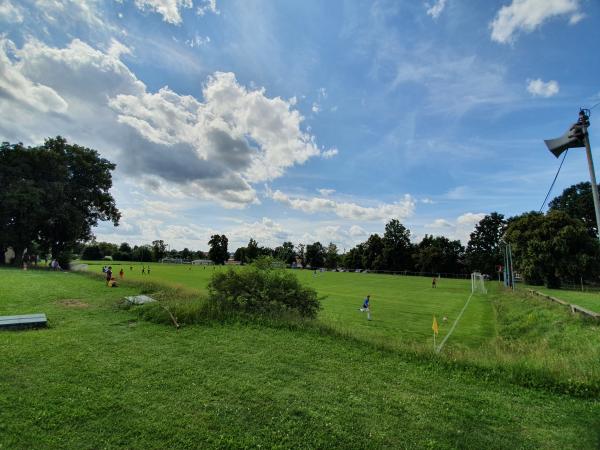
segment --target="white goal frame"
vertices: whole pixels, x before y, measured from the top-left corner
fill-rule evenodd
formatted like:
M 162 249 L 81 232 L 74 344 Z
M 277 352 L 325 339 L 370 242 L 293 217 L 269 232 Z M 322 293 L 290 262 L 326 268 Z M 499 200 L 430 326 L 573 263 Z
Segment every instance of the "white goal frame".
M 473 272 L 471 275 L 471 288 L 472 288 L 471 292 L 474 293 L 480 293 L 487 294 L 487 290 L 485 286 L 485 279 L 483 275 L 481 273 L 477 272 Z

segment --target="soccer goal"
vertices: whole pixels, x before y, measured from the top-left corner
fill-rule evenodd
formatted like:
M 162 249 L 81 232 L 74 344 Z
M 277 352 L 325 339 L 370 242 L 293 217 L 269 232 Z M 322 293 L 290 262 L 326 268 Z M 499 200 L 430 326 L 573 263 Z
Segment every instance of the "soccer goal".
M 471 275 L 471 279 L 472 293 L 480 293 L 487 294 L 487 290 L 485 286 L 485 281 L 484 277 L 481 273 L 477 272 L 473 272 Z

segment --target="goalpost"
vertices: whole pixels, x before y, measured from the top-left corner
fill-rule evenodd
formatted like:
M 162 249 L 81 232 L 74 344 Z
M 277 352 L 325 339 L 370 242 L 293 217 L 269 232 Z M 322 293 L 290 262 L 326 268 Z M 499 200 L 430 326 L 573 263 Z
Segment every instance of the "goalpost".
M 485 281 L 484 277 L 481 273 L 477 272 L 473 272 L 471 275 L 471 283 L 472 293 L 480 293 L 487 294 L 487 290 L 485 286 Z

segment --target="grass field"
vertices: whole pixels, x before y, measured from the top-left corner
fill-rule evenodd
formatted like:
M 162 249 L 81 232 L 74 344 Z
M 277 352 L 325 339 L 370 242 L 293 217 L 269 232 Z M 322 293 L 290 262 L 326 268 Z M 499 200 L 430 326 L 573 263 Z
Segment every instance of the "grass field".
M 305 283 L 315 288 L 320 295 L 326 297 L 322 302 L 323 309 L 319 319 L 341 330 L 350 330 L 354 336 L 365 338 L 385 338 L 390 344 L 417 343 L 433 346 L 432 324 L 433 316 L 437 317 L 440 327 L 439 342 L 443 339 L 470 295 L 470 280 L 440 279 L 436 289 L 431 289 L 431 278 L 382 275 L 376 274 L 324 272 L 315 275 L 309 270 L 296 270 L 296 274 Z M 125 271 L 125 278 L 140 281 L 157 281 L 173 286 L 181 285 L 205 293 L 210 277 L 215 270 L 228 270 L 222 267 L 191 266 L 187 265 L 152 264 L 150 275 L 141 275 L 142 264 L 112 264 L 115 274 L 123 267 Z M 469 306 L 461 320 L 462 324 L 447 341 L 447 346 L 478 346 L 492 338 L 494 334 L 493 309 L 490 302 L 483 296 L 476 295 L 472 299 Z M 367 321 L 365 315 L 357 311 L 367 293 L 371 295 L 372 322 Z M 104 263 L 87 262 L 89 271 L 100 273 Z M 445 324 L 442 320 L 443 316 L 449 318 Z
M 139 292 L 139 286 L 126 284 L 117 289 L 108 289 L 99 280 L 76 274 L 31 271 L 1 270 L 0 314 L 46 312 L 50 322 L 49 329 L 0 333 L 0 448 L 15 449 L 48 448 L 323 448 L 592 448 L 600 446 L 600 406 L 598 402 L 517 386 L 504 380 L 480 376 L 431 361 L 408 360 L 395 352 L 378 350 L 369 344 L 310 331 L 236 324 L 174 328 L 138 320 L 136 313 L 114 307 L 121 296 Z M 383 315 L 384 300 L 394 292 L 394 285 L 387 290 L 373 291 L 374 314 Z M 362 288 L 337 301 L 357 307 L 364 293 Z M 325 305 L 324 314 L 334 315 L 335 298 Z M 326 277 L 311 280 L 317 287 Z M 412 325 L 405 324 L 406 334 Z

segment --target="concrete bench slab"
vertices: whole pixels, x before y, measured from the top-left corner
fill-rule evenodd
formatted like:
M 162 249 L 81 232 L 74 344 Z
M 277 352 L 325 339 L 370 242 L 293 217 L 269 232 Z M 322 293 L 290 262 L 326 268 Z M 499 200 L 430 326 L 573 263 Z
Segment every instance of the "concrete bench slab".
M 47 326 L 47 319 L 46 315 L 42 313 L 36 314 L 19 315 L 9 316 L 0 316 L 0 330 L 15 330 L 31 328 L 38 328 Z
M 135 305 L 139 305 L 156 302 L 158 300 L 156 300 L 151 297 L 144 295 L 140 295 L 136 296 L 133 296 L 125 297 L 125 300 L 129 303 Z

